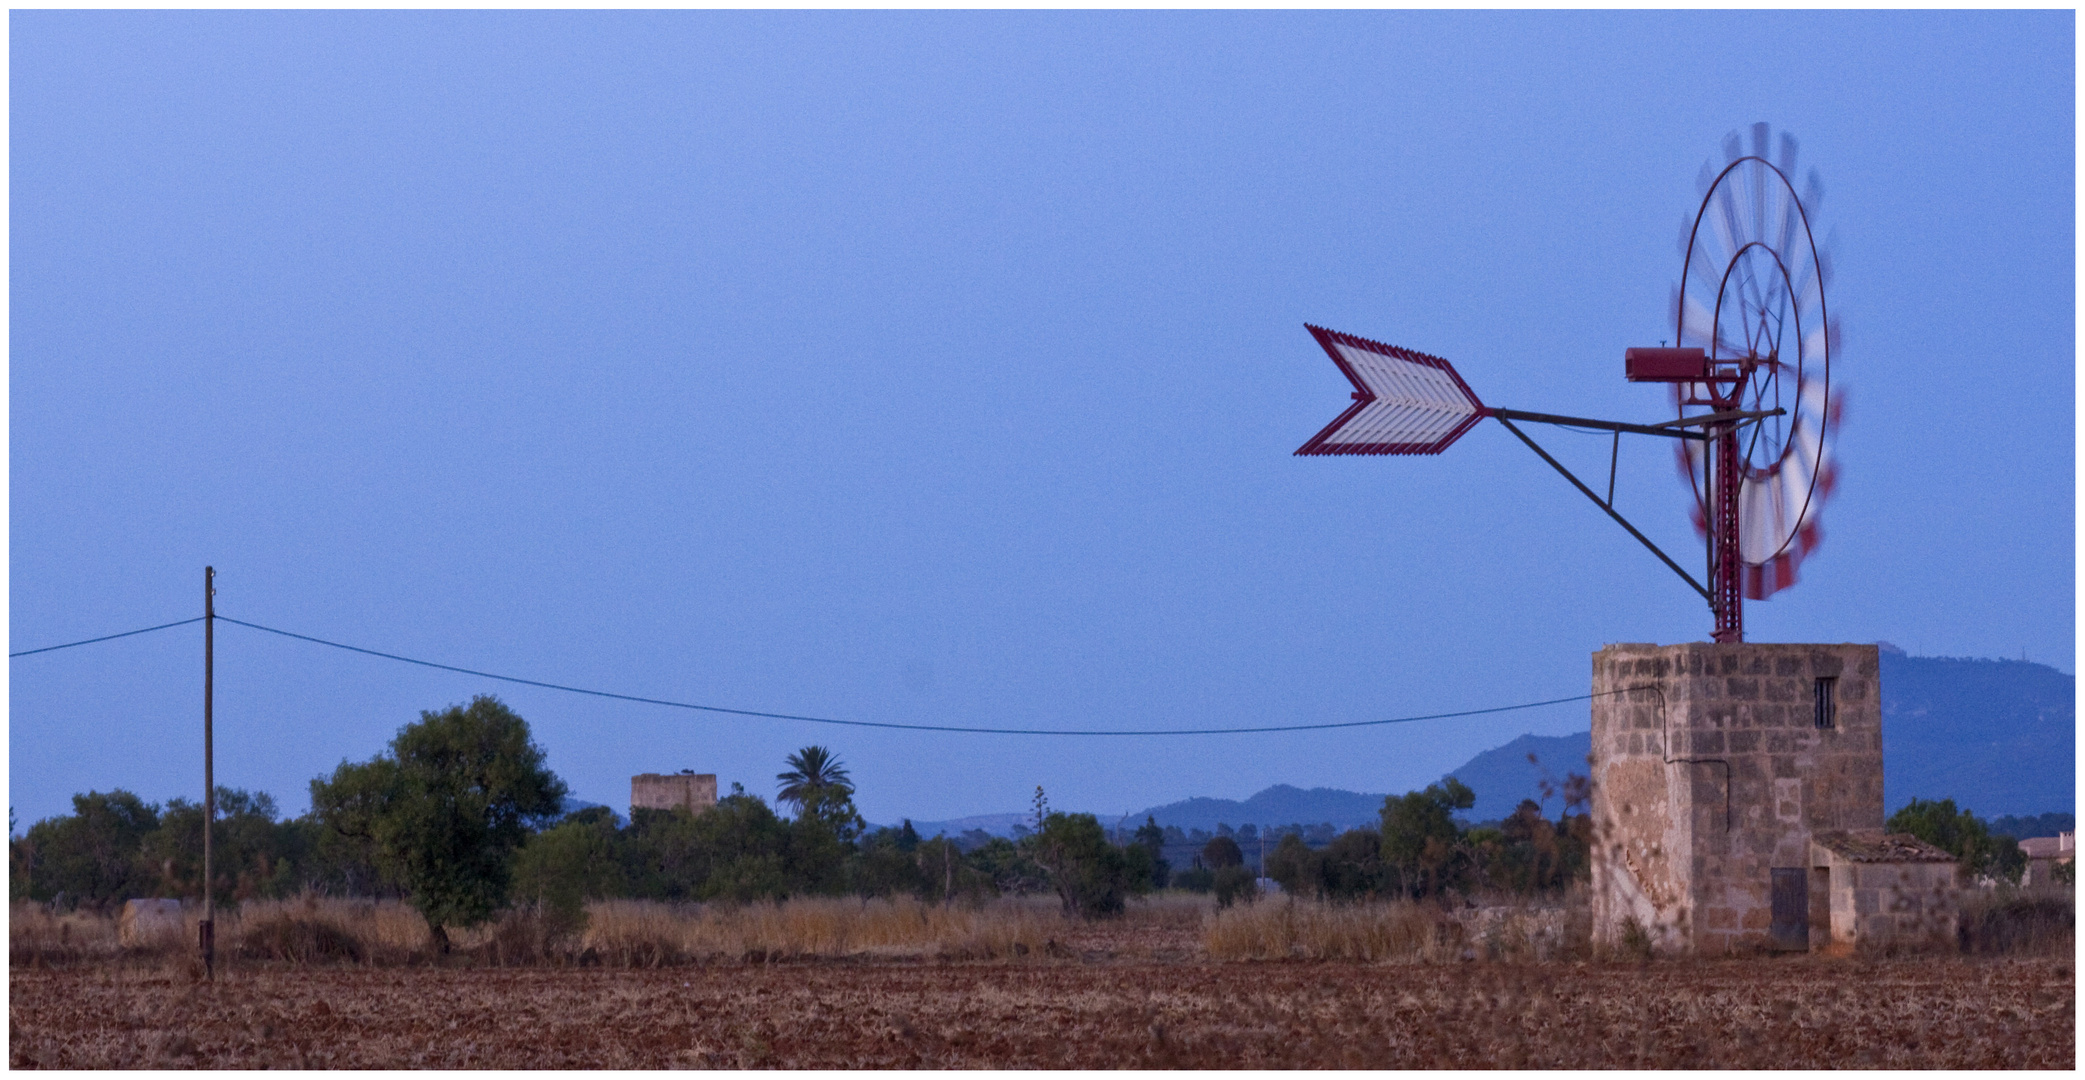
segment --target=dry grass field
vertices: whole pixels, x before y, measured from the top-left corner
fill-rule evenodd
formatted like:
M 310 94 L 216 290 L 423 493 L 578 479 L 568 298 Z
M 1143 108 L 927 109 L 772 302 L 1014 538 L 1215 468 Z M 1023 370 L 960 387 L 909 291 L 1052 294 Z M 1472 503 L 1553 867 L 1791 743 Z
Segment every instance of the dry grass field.
M 364 931 L 391 935 L 396 956 L 314 962 L 231 956 L 214 984 L 196 981 L 184 953 L 77 946 L 93 925 L 11 924 L 10 1063 L 14 1068 L 471 1067 L 527 1068 L 708 1067 L 1684 1067 L 2071 1068 L 2075 1061 L 2075 974 L 2069 950 L 2042 956 L 1619 962 L 1571 956 L 1568 913 L 1523 912 L 1465 932 L 1420 909 L 1237 908 L 1219 915 L 1186 898 L 1168 898 L 1102 924 L 1067 923 L 1045 905 L 1011 903 L 973 912 L 849 901 L 716 911 L 596 908 L 588 954 L 569 951 L 516 966 L 494 966 L 494 929 L 446 960 L 420 955 L 396 912 L 363 908 Z M 245 930 L 280 935 L 281 912 L 254 909 Z M 28 931 L 62 933 L 74 950 L 37 952 Z

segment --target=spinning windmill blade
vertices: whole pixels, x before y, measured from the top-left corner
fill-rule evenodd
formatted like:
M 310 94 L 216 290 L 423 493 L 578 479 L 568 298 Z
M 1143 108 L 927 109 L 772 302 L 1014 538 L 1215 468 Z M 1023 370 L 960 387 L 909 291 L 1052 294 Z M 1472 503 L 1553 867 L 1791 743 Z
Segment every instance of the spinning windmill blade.
M 1767 161 L 1768 125 L 1752 125 L 1750 153 L 1737 153 L 1744 142 L 1737 131 L 1726 137 L 1722 167 L 1703 165 L 1711 177 L 1688 233 L 1681 279 L 1675 289 L 1676 341 L 1706 350 L 1715 379 L 1675 385 L 1674 401 L 1682 418 L 1691 410 L 1750 411 L 1783 406 L 1789 415 L 1757 424 L 1727 448 L 1735 453 L 1719 465 L 1707 443 L 1679 447 L 1678 464 L 1696 495 L 1693 517 L 1698 532 L 1710 540 L 1712 576 L 1733 583 L 1744 599 L 1763 599 L 1797 581 L 1799 563 L 1822 541 L 1817 513 L 1835 488 L 1836 476 L 1827 441 L 1840 411 L 1830 385 L 1830 359 L 1839 342 L 1838 326 L 1829 319 L 1825 297 L 1831 269 L 1829 252 L 1816 243 L 1811 222 L 1823 190 L 1813 168 L 1800 197 L 1794 188 L 1797 142 L 1783 132 L 1777 162 Z M 1737 594 L 1724 598 L 1728 617 L 1719 616 L 1719 633 L 1741 633 Z M 1721 467 L 1730 473 L 1719 483 L 1712 479 Z

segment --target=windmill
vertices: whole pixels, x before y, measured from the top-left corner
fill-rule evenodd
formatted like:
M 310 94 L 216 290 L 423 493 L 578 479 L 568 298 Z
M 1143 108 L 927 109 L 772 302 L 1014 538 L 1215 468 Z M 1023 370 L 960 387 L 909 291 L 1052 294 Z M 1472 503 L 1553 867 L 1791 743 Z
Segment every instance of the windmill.
M 1811 218 L 1822 198 L 1814 168 L 1800 195 L 1795 188 L 1797 141 L 1784 132 L 1775 148 L 1764 123 L 1725 137 L 1720 164 L 1706 162 L 1700 176 L 1701 204 L 1682 230 L 1682 275 L 1673 292 L 1674 345 L 1624 350 L 1626 380 L 1671 385 L 1676 419 L 1636 424 L 1486 406 L 1445 358 L 1305 324 L 1353 386 L 1353 405 L 1295 452 L 1303 456 L 1439 454 L 1484 418 L 1496 419 L 1645 546 L 1709 603 L 1717 642 L 1743 641 L 1743 600 L 1764 598 L 1796 581 L 1798 564 L 1822 539 L 1816 516 L 1836 480 L 1825 439 L 1839 412 L 1829 384 L 1829 356 L 1838 343 L 1838 327 L 1828 319 L 1824 294 L 1831 262 L 1814 237 Z M 1707 542 L 1705 586 L 1614 508 L 1615 471 L 1623 433 L 1674 439 L 1680 468 L 1694 495 L 1693 521 Z M 1520 422 L 1613 432 L 1607 492 L 1605 499 L 1529 437 Z

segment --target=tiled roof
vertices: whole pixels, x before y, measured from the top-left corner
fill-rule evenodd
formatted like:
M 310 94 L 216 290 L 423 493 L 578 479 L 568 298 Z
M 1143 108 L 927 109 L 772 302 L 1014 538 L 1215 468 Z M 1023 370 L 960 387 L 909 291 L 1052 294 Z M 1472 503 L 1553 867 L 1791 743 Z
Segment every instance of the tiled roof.
M 2030 858 L 2052 858 L 2062 854 L 2068 854 L 2072 849 L 2062 846 L 2060 837 L 2037 837 L 2019 840 L 2019 848 Z
M 1857 832 L 1833 832 L 1814 834 L 1813 841 L 1845 859 L 1859 863 L 1909 863 L 1954 862 L 1955 856 L 1910 834 L 1909 833 Z

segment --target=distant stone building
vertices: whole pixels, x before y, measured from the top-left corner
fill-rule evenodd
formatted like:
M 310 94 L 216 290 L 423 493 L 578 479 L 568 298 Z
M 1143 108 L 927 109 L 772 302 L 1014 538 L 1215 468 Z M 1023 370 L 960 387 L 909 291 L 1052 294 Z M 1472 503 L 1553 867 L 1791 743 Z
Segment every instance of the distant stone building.
M 1897 932 L 1903 920 L 1871 918 L 1861 905 L 1882 902 L 1882 885 L 1854 884 L 1898 872 L 1903 896 L 1917 895 L 1919 927 L 1953 903 L 1953 879 L 1934 869 L 1928 854 L 1884 840 L 1879 666 L 1874 645 L 1688 643 L 1681 645 L 1614 644 L 1593 655 L 1592 751 L 1593 815 L 1592 902 L 1596 940 L 1619 945 L 1633 920 L 1657 950 L 1700 954 L 1838 948 Z M 1867 838 L 1880 848 L 1858 848 L 1851 839 L 1813 844 L 1825 835 Z M 1843 894 L 1849 913 L 1843 941 L 1835 906 Z M 1877 849 L 1905 856 L 1882 864 L 1868 860 Z
M 640 808 L 665 809 L 680 807 L 697 814 L 717 804 L 717 779 L 715 774 L 699 774 L 684 770 L 674 774 L 638 774 L 631 778 L 631 806 L 633 810 Z
M 2073 863 L 2075 851 L 2074 831 L 2065 831 L 2054 837 L 2038 837 L 2019 840 L 2020 851 L 2028 858 L 2021 884 L 2032 887 L 2055 884 L 2055 867 Z

